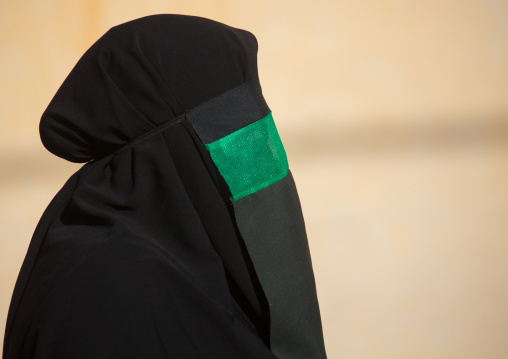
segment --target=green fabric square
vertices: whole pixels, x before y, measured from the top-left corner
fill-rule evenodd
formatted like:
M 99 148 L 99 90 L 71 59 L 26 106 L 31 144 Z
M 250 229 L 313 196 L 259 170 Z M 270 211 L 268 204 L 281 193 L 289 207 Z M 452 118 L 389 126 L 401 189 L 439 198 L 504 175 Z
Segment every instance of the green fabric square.
M 286 154 L 278 133 L 270 110 L 268 115 L 216 141 L 205 145 L 209 151 L 213 160 L 229 187 L 234 201 L 260 190 L 285 177 L 288 171 L 288 164 Z

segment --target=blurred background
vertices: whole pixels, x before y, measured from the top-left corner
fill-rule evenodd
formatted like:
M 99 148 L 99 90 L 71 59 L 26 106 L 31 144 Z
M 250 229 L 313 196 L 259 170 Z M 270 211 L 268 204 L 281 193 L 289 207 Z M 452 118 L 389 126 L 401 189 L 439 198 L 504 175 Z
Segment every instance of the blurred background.
M 259 43 L 259 72 L 265 98 L 272 110 L 298 187 L 307 226 L 329 359 L 508 358 L 508 0 L 332 0 L 294 1 L 260 0 L 136 1 L 102 0 L 0 0 L 0 341 L 14 284 L 36 224 L 45 208 L 70 175 L 81 167 L 47 153 L 39 140 L 38 123 L 44 109 L 81 55 L 111 26 L 143 16 L 158 13 L 174 13 L 203 16 L 253 32 Z

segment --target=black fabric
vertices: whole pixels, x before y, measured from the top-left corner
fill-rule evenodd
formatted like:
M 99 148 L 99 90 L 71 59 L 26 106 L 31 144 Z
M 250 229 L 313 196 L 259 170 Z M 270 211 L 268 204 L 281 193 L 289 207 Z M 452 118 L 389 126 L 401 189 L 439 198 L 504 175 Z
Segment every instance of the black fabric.
M 326 359 L 321 320 L 312 264 L 301 205 L 293 177 L 290 170 L 285 177 L 271 185 L 233 203 L 237 224 L 250 254 L 270 306 L 270 338 L 272 351 L 280 359 Z
M 251 33 L 200 17 L 163 14 L 144 17 L 111 28 L 81 57 L 53 98 L 40 119 L 40 133 L 44 146 L 56 155 L 74 162 L 88 162 L 70 178 L 50 203 L 37 225 L 19 274 L 9 308 L 3 351 L 3 359 L 168 358 L 277 358 L 270 350 L 266 300 L 250 257 L 236 225 L 225 185 L 187 119 L 175 122 L 167 128 L 116 153 L 131 141 L 193 108 L 257 76 L 257 41 Z
M 112 27 L 85 52 L 58 90 L 40 121 L 40 133 L 44 146 L 54 154 L 74 162 L 84 162 L 110 154 L 129 141 L 174 117 L 234 87 L 257 77 L 257 40 L 250 32 L 225 25 L 205 18 L 180 15 L 161 14 L 148 16 Z
M 197 133 L 200 137 L 203 143 L 208 144 L 217 140 L 229 134 L 266 116 L 270 110 L 262 94 L 261 86 L 259 82 L 259 78 L 256 77 L 196 107 L 189 112 L 188 117 Z

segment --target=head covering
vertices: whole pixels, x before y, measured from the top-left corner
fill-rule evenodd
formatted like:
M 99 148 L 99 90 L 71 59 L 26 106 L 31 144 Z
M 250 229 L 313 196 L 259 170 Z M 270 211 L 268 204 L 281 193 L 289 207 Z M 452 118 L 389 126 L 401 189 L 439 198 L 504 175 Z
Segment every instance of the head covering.
M 263 97 L 257 71 L 257 42 L 254 34 L 203 17 L 161 14 L 147 16 L 112 27 L 83 54 L 54 96 L 42 116 L 39 127 L 42 142 L 51 153 L 73 162 L 86 162 L 64 185 L 45 210 L 36 228 L 16 282 L 7 319 L 3 353 L 3 359 L 82 358 L 247 358 L 266 359 L 326 358 L 312 266 L 300 204 L 287 159 L 270 110 Z

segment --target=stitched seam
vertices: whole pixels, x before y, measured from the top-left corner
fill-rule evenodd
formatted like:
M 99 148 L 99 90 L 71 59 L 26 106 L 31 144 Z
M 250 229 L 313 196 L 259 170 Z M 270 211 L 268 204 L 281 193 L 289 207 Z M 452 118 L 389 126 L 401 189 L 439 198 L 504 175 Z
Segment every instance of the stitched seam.
M 174 125 L 182 121 L 187 115 L 187 110 L 186 112 L 155 128 L 150 131 L 143 134 L 135 138 L 113 153 L 115 155 L 135 145 L 145 141 L 151 137 L 156 135 L 168 129 Z

